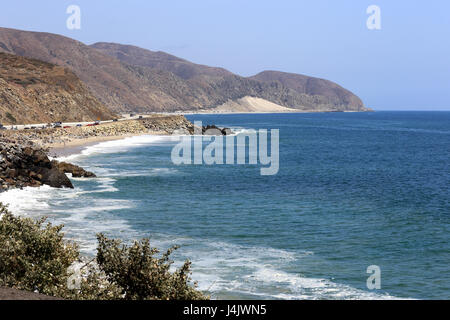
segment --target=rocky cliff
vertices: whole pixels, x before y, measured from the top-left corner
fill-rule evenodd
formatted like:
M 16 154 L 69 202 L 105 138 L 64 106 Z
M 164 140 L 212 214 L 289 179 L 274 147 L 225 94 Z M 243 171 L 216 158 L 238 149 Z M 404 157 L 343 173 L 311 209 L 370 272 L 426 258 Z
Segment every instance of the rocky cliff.
M 89 121 L 99 119 L 107 120 L 116 117 L 114 113 L 108 109 L 95 98 L 73 72 L 65 68 L 37 60 L 17 56 L 10 54 L 0 53 L 0 124 L 45 123 L 59 121 Z

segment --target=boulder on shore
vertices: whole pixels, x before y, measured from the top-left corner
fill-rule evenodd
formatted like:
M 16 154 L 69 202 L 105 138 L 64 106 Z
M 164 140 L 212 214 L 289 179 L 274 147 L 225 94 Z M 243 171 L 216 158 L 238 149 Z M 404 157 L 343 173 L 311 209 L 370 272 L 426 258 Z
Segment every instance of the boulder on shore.
M 36 187 L 46 184 L 52 187 L 60 188 L 64 187 L 73 188 L 73 185 L 66 175 L 57 168 L 49 159 L 46 153 L 42 150 L 27 146 L 25 147 L 18 144 L 8 143 L 0 144 L 0 191 L 11 188 Z
M 63 172 L 62 174 L 57 167 L 52 167 L 49 169 L 43 169 L 41 174 L 43 178 L 39 181 L 43 184 L 48 185 L 55 188 L 63 188 L 61 187 L 73 188 L 73 186 L 71 182 L 68 178 Z
M 232 130 L 228 128 L 220 128 L 215 125 L 208 125 L 202 127 L 202 134 L 205 135 L 214 135 L 218 136 L 223 135 L 229 135 L 233 134 Z
M 76 165 L 64 162 L 60 162 L 55 160 L 52 161 L 52 166 L 56 167 L 60 172 L 65 173 L 71 173 L 73 178 L 74 177 L 79 177 L 92 178 L 97 176 L 94 173 L 87 171 L 80 167 Z

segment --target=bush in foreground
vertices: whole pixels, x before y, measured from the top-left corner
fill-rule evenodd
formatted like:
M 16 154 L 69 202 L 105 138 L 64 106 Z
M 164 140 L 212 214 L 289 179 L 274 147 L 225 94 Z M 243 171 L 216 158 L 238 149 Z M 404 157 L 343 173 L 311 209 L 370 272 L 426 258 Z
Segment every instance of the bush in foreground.
M 63 235 L 61 232 L 62 226 L 53 226 L 49 223 L 45 224 L 45 219 L 41 219 L 36 221 L 29 218 L 19 218 L 12 215 L 4 206 L 0 204 L 0 212 L 1 216 L 0 225 L 0 284 L 4 286 L 14 287 L 25 290 L 38 292 L 49 295 L 56 295 L 64 290 L 67 285 L 68 275 L 67 270 L 73 262 L 77 260 L 79 255 L 76 245 L 63 241 Z
M 69 299 L 165 299 L 190 300 L 205 299 L 208 298 L 190 284 L 190 262 L 186 261 L 182 267 L 174 272 L 169 271 L 172 264 L 170 256 L 176 247 L 170 249 L 160 257 L 156 256 L 159 252 L 156 248 L 152 248 L 148 239 L 136 241 L 130 246 L 122 244 L 119 240 L 109 239 L 102 234 L 98 235 L 97 257 L 90 262 L 84 264 L 80 262 L 79 250 L 76 244 L 66 241 L 62 232 L 62 226 L 53 226 L 44 219 L 34 220 L 30 218 L 13 216 L 0 202 L 0 285 L 49 295 Z

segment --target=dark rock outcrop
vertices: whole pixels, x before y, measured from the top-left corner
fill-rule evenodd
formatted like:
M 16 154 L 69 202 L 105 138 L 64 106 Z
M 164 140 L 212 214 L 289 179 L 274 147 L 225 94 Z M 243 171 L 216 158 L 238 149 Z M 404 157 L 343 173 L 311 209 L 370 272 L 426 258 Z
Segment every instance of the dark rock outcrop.
M 72 184 L 66 175 L 62 173 L 56 167 L 52 167 L 48 169 L 43 169 L 39 170 L 42 172 L 42 177 L 40 181 L 43 184 L 48 185 L 55 188 L 63 188 L 61 187 L 73 188 Z
M 55 160 L 51 161 L 53 167 L 57 168 L 60 172 L 65 173 L 71 173 L 73 178 L 74 177 L 79 177 L 90 178 L 97 177 L 94 173 L 87 171 L 80 167 L 66 162 L 59 162 Z
M 57 188 L 67 187 L 68 188 L 73 188 L 73 185 L 66 175 L 59 170 L 49 159 L 44 151 L 29 146 L 25 147 L 15 144 L 6 144 L 2 143 L 0 146 L 0 190 L 5 190 L 11 188 L 21 188 L 30 186 L 35 187 L 46 185 Z
M 223 136 L 224 135 L 230 135 L 235 133 L 229 128 L 224 128 L 221 130 Z
M 229 135 L 233 134 L 232 130 L 228 128 L 220 128 L 215 125 L 208 125 L 202 127 L 202 134 L 205 135 Z

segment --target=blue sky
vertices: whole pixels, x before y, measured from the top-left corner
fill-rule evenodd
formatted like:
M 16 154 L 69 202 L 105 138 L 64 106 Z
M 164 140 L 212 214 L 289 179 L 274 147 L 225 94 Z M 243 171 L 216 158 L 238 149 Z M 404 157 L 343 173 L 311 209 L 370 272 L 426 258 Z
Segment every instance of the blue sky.
M 51 32 L 68 36 L 89 44 L 101 41 L 131 44 L 150 49 L 164 51 L 197 63 L 223 67 L 240 75 L 249 76 L 264 70 L 277 70 L 304 74 L 332 80 L 351 90 L 362 98 L 366 106 L 381 110 L 450 110 L 450 1 L 440 0 L 423 1 L 389 0 L 318 0 L 312 1 L 292 0 L 265 1 L 243 0 L 168 0 L 164 1 L 138 0 L 119 1 L 113 0 L 71 0 L 10 1 L 3 3 L 0 12 L 0 26 L 27 30 Z M 366 26 L 366 8 L 373 4 L 381 8 L 381 30 L 368 30 Z M 81 30 L 70 30 L 66 29 L 67 7 L 73 4 L 81 7 Z

